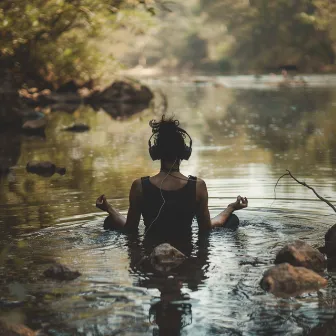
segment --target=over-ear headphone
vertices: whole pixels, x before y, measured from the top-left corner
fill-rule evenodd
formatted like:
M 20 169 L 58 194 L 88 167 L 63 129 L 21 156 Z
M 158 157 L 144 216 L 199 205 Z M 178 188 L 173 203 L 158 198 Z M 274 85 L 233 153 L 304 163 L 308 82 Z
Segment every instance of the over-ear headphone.
M 184 160 L 188 160 L 190 158 L 192 151 L 192 140 L 190 136 L 186 131 L 179 127 L 177 127 L 177 131 L 181 134 L 184 139 L 187 135 L 190 141 L 189 146 L 185 145 L 184 143 L 184 148 L 182 152 L 179 156 L 178 154 L 178 159 Z M 149 153 L 152 160 L 160 160 L 161 158 L 161 154 L 159 148 L 157 144 L 152 145 L 151 140 L 153 136 L 157 136 L 157 132 L 156 132 L 151 135 L 151 136 L 148 141 L 149 149 Z

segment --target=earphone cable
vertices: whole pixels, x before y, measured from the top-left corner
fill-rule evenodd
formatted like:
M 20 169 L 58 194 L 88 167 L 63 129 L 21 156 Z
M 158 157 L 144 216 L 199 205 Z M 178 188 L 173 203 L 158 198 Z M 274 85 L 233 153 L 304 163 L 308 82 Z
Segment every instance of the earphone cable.
M 150 225 L 149 226 L 147 230 L 145 231 L 144 236 L 146 236 L 146 235 L 154 223 L 159 217 L 164 206 L 166 201 L 165 200 L 162 193 L 162 186 L 164 181 L 170 174 L 171 171 L 177 160 L 177 158 L 176 158 L 173 164 L 170 169 L 166 175 L 162 180 L 160 184 L 160 193 L 163 200 L 163 202 L 159 210 L 157 215 Z

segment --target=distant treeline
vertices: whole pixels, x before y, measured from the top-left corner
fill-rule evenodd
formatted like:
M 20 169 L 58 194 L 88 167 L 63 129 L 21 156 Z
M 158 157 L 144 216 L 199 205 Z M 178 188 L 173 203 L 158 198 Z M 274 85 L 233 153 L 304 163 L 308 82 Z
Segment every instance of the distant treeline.
M 9 71 L 18 84 L 46 88 L 54 88 L 71 79 L 85 81 L 113 73 L 120 62 L 130 65 L 158 66 L 164 68 L 216 71 L 225 73 L 240 72 L 273 72 L 284 66 L 303 72 L 335 71 L 336 45 L 336 2 L 328 0 L 188 0 L 182 1 L 144 0 L 0 0 L 0 76 Z
M 277 71 L 284 66 L 303 72 L 336 71 L 335 59 L 336 47 L 336 2 L 328 0 L 297 0 L 293 1 L 283 0 L 186 0 L 172 11 L 161 15 L 161 28 L 141 52 L 147 66 L 157 65 L 171 67 L 213 70 L 225 72 L 270 72 Z M 133 64 L 137 61 L 137 56 L 131 55 L 130 59 Z

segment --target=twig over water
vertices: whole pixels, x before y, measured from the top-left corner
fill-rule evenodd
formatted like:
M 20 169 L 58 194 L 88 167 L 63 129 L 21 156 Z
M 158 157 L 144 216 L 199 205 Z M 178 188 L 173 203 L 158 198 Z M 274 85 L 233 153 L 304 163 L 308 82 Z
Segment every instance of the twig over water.
M 308 188 L 313 191 L 316 196 L 321 200 L 331 207 L 334 211 L 336 214 L 336 209 L 334 205 L 330 202 L 318 194 L 314 188 L 310 186 L 305 182 L 302 182 L 300 181 L 296 178 L 293 175 L 288 169 L 285 170 L 288 172 L 279 177 L 274 188 L 274 192 L 275 198 L 276 200 L 276 193 L 275 191 L 278 184 L 281 178 L 285 176 L 289 176 L 295 180 L 298 183 Z

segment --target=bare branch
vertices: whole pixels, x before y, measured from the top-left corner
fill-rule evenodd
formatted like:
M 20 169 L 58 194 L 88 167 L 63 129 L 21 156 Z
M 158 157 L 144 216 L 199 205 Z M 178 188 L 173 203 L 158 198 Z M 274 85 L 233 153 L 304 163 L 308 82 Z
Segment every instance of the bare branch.
M 284 174 L 278 178 L 278 179 L 274 187 L 274 199 L 270 206 L 271 208 L 273 204 L 276 199 L 276 188 L 281 178 L 283 178 L 285 176 L 290 176 L 288 175 L 290 174 L 286 173 Z
M 276 199 L 276 188 L 281 178 L 285 176 L 289 176 L 295 180 L 298 183 L 312 190 L 317 197 L 328 205 L 336 212 L 336 207 L 330 202 L 318 194 L 315 189 L 307 184 L 307 183 L 299 181 L 298 179 L 294 177 L 292 173 L 287 169 L 286 168 L 287 173 L 286 173 L 281 176 L 280 176 L 275 185 L 274 190 L 274 200 L 271 205 L 272 207 L 272 205 Z
M 313 187 L 310 186 L 304 182 L 302 182 L 296 179 L 288 169 L 285 170 L 287 171 L 289 176 L 290 176 L 298 183 L 308 188 L 314 192 L 314 193 L 317 197 L 328 205 L 336 212 L 336 209 L 334 205 L 330 202 L 318 194 Z

